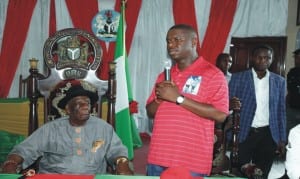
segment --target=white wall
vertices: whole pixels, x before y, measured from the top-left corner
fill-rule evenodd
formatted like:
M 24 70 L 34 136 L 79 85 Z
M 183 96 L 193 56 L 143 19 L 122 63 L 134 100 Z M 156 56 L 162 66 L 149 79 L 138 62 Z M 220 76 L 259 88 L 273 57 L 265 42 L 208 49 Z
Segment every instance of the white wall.
M 287 47 L 285 65 L 286 63 L 286 75 L 290 68 L 294 67 L 293 51 L 295 50 L 296 38 L 297 32 L 300 28 L 300 26 L 297 26 L 296 24 L 297 14 L 298 0 L 289 0 L 288 11 L 288 22 L 286 31 L 288 40 L 287 41 Z

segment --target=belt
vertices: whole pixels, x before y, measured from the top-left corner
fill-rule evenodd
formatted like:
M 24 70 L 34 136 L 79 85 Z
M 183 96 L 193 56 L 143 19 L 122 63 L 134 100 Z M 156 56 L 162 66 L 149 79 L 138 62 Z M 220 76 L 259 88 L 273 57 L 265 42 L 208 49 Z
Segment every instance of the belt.
M 269 126 L 264 126 L 266 127 L 258 127 L 256 128 L 252 127 L 250 128 L 250 132 L 255 132 L 256 133 L 269 130 Z

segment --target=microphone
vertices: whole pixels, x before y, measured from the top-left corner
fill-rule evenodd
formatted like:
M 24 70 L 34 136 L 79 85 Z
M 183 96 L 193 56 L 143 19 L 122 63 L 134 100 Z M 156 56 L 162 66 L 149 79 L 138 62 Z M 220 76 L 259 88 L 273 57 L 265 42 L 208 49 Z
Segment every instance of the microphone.
M 171 60 L 168 60 L 164 61 L 164 69 L 165 77 L 165 81 L 171 81 L 171 77 L 170 70 L 172 65 Z

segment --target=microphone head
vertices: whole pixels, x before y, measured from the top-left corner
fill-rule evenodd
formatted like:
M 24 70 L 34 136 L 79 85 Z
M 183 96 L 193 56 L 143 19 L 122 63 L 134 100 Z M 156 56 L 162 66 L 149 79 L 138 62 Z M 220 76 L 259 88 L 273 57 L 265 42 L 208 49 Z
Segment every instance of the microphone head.
M 172 64 L 171 60 L 165 60 L 164 63 L 164 68 L 166 69 L 170 69 L 172 65 Z

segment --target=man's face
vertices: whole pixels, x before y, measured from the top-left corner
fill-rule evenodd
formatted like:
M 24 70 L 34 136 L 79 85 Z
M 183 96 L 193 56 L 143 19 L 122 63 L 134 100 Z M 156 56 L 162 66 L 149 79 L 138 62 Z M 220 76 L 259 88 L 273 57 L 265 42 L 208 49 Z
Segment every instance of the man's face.
M 230 68 L 232 64 L 232 58 L 230 57 L 224 57 L 217 65 L 217 66 L 225 75 Z
M 270 50 L 264 49 L 258 49 L 254 55 L 252 59 L 253 67 L 255 70 L 256 71 L 262 71 L 262 72 L 266 70 L 271 65 L 272 61 L 272 52 Z
M 72 98 L 67 104 L 66 109 L 68 114 L 73 121 L 83 122 L 89 119 L 90 111 L 91 108 L 90 101 L 89 97 L 85 96 L 79 96 Z
M 187 57 L 192 53 L 192 49 L 195 48 L 196 44 L 193 39 L 192 34 L 180 29 L 173 29 L 168 32 L 166 40 L 167 44 L 167 50 L 170 57 L 174 60 L 178 62 L 178 60 L 183 59 Z

